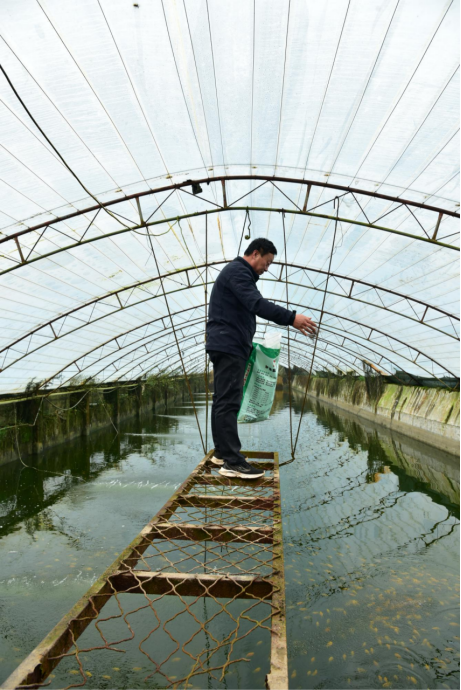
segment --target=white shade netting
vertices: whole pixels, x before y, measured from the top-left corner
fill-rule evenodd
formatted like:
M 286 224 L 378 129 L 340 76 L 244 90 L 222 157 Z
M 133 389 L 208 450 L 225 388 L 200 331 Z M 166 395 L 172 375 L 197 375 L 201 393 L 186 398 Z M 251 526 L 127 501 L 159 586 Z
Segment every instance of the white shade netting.
M 256 237 L 270 237 L 278 251 L 275 262 L 258 284 L 264 296 L 322 321 L 313 364 L 314 342 L 290 330 L 290 362 L 305 369 L 362 373 L 364 360 L 388 375 L 400 370 L 416 377 L 459 378 L 459 193 L 459 105 L 458 2 L 442 0 L 354 0 L 248 0 L 120 1 L 5 0 L 1 3 L 0 78 L 0 393 L 23 391 L 31 380 L 55 387 L 78 381 L 135 380 L 158 372 L 182 373 L 181 356 L 188 373 L 205 369 L 204 330 L 210 290 L 218 272 Z M 284 328 L 282 362 L 286 363 L 288 333 Z M 276 327 L 258 320 L 258 334 Z

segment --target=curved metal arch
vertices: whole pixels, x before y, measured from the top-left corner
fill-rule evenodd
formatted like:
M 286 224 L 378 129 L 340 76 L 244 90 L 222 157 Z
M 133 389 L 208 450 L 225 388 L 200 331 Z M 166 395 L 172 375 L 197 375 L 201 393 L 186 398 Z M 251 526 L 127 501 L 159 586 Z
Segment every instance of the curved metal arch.
M 193 355 L 190 360 L 186 360 L 186 364 L 193 363 L 196 367 L 196 373 L 203 373 L 200 363 L 203 357 L 203 354 Z M 301 354 L 297 362 L 301 364 L 307 373 L 310 367 L 310 361 Z M 182 372 L 179 365 L 172 371 L 168 371 L 168 375 L 174 375 L 175 372 L 178 372 L 180 377 Z M 357 368 L 357 372 L 363 376 L 363 371 L 358 369 Z M 340 369 L 340 367 L 335 367 L 341 371 L 345 374 L 346 372 Z M 142 372 L 140 376 L 144 376 L 146 374 L 146 370 L 144 370 L 144 375 Z M 195 373 L 189 369 L 187 373 Z M 281 353 L 280 357 L 282 358 L 285 353 Z M 321 362 L 323 358 L 319 358 Z M 162 372 L 166 372 L 165 368 Z M 336 374 L 337 372 L 330 372 Z M 199 363 L 195 365 L 195 362 Z M 350 372 L 350 366 L 349 369 Z
M 138 289 L 153 282 L 173 277 L 186 273 L 189 284 L 183 289 L 196 286 L 190 284 L 189 272 L 200 272 L 229 262 L 222 260 L 165 273 L 155 278 L 138 281 L 132 284 L 88 301 L 41 324 L 0 350 L 0 354 L 6 353 L 3 358 L 5 362 L 9 350 L 19 343 L 32 337 L 43 329 L 50 328 L 53 335 L 49 334 L 49 341 L 38 345 L 33 349 L 27 348 L 27 352 L 8 363 L 7 366 L 0 367 L 0 373 L 36 351 L 89 325 L 112 315 L 126 308 L 130 308 L 162 296 L 162 294 L 150 295 L 145 299 L 135 302 L 127 307 L 122 305 L 120 299 L 121 294 Z M 359 302 L 363 301 L 351 296 L 355 284 L 364 286 L 372 290 L 384 292 L 407 302 L 411 306 L 412 302 L 425 308 L 422 319 L 417 319 L 372 302 L 363 302 L 375 308 L 381 309 L 398 315 L 443 333 L 453 338 L 459 339 L 425 322 L 424 319 L 429 309 L 459 322 L 459 317 L 437 307 L 395 291 L 364 281 L 336 273 L 329 273 L 330 277 L 341 280 L 348 280 L 351 284 L 349 294 L 344 294 L 327 291 L 329 294 Z M 115 295 L 121 304 L 111 312 L 102 315 L 92 321 L 90 320 L 62 334 L 56 332 L 52 325 L 85 309 Z M 302 271 L 326 275 L 326 271 L 294 264 L 288 263 L 287 267 Z M 307 289 L 321 290 L 317 288 L 301 284 L 289 283 Z M 285 262 L 274 262 L 274 265 L 285 267 Z M 182 290 L 181 289 L 167 292 L 168 296 Z M 266 278 L 267 282 L 279 282 L 275 276 L 274 281 Z M 126 333 L 116 336 L 122 337 Z
M 167 344 L 162 344 L 158 350 L 147 351 L 147 346 L 163 337 L 172 335 L 172 331 L 171 327 L 140 345 L 137 345 L 131 350 L 125 353 L 109 363 L 104 367 L 88 378 L 96 378 L 100 376 L 102 372 L 112 367 L 117 371 L 116 363 L 125 358 L 128 357 L 142 348 L 146 346 L 146 353 L 143 352 L 138 359 L 145 358 L 149 358 L 167 349 L 171 348 L 175 349 L 175 340 Z M 181 342 L 186 342 L 191 339 L 203 338 L 205 332 L 203 328 L 202 329 L 183 338 Z M 193 326 L 199 325 L 203 323 L 203 318 L 199 318 L 194 321 L 180 326 L 179 329 L 184 329 Z M 41 383 L 41 387 L 45 386 L 57 376 L 75 363 L 71 363 L 59 371 L 52 377 Z M 348 366 L 353 366 L 349 361 L 342 358 L 336 354 L 328 353 L 334 360 L 342 362 Z M 72 375 L 58 386 L 58 389 L 67 384 L 74 376 Z M 80 375 L 94 363 L 78 371 Z M 200 343 L 196 342 L 196 346 L 204 347 L 204 340 Z M 347 350 L 347 348 L 342 348 L 334 343 L 330 343 L 340 350 L 342 349 Z M 323 338 L 320 340 L 328 345 L 330 342 Z M 302 344 L 298 341 L 292 341 L 298 345 Z M 104 357 L 108 357 L 114 352 L 110 352 Z M 84 383 L 87 383 L 89 379 L 85 379 Z M 323 358 L 319 358 L 323 361 L 328 361 Z M 320 351 L 326 352 L 326 348 Z M 186 353 L 181 349 L 183 355 Z M 126 346 L 133 345 L 133 342 Z M 171 355 L 167 355 L 168 359 Z M 116 381 L 119 379 L 111 379 Z M 128 363 L 131 364 L 134 360 Z
M 357 372 L 362 370 L 350 361 L 343 358 L 336 353 L 334 353 L 327 351 L 327 347 L 324 348 L 320 348 L 320 351 L 328 354 L 333 360 L 337 362 L 341 362 L 348 367 L 356 368 Z M 359 359 L 355 353 L 347 348 L 344 347 L 331 342 L 325 338 L 319 338 L 319 340 L 327 345 L 331 345 L 352 355 L 353 359 Z M 95 375 L 96 377 L 100 375 L 104 370 L 109 368 L 117 362 L 127 356 L 136 352 L 138 348 L 134 348 L 132 351 L 112 362 L 102 369 L 98 371 Z M 292 345 L 295 350 L 300 352 L 304 356 L 308 359 L 308 356 L 303 354 L 305 350 L 300 346 L 302 345 L 301 341 L 291 341 Z M 193 338 L 196 339 L 204 336 L 204 328 L 202 330 L 188 336 L 181 342 L 184 342 Z M 152 354 L 158 354 L 161 349 L 153 352 L 142 353 L 138 359 L 144 358 L 148 359 Z M 197 347 L 204 347 L 204 341 L 199 343 L 195 342 L 192 348 Z M 167 348 L 174 348 L 175 343 L 173 342 L 165 347 Z M 187 350 L 185 351 L 181 350 L 182 354 L 187 357 Z M 325 358 L 321 357 L 319 359 L 324 362 L 329 362 Z M 177 356 L 174 352 L 173 355 L 166 355 L 167 360 L 171 356 Z M 149 344 L 158 338 L 154 338 L 153 340 L 148 343 Z M 301 347 L 295 347 L 294 344 Z M 128 373 L 132 372 L 130 369 Z M 133 362 L 138 360 L 132 360 Z M 162 362 L 163 360 L 159 360 Z M 340 368 L 339 366 L 336 368 Z M 123 374 L 124 376 L 127 374 Z
M 143 369 L 142 366 L 152 353 L 142 355 L 145 359 L 140 364 L 138 360 L 142 358 L 141 357 L 131 362 L 136 361 L 136 364 L 130 369 L 117 378 L 110 379 L 115 382 L 131 373 L 139 367 L 143 371 L 142 375 L 148 374 L 154 367 L 161 371 L 165 371 L 167 369 L 161 369 L 162 362 L 173 360 L 179 371 L 181 371 L 180 359 L 177 351 L 174 354 L 165 356 L 165 358 L 160 360 L 154 364 L 150 364 L 147 368 Z M 195 357 L 194 349 L 203 347 L 203 343 L 199 343 L 195 342 L 186 352 L 182 354 L 185 364 L 187 364 L 191 357 Z M 349 362 L 335 355 L 328 353 L 334 360 L 342 362 L 349 368 L 354 368 L 359 372 L 359 368 Z M 324 357 L 317 357 L 322 362 L 326 364 L 327 368 L 330 366 L 336 366 L 337 369 L 342 368 L 329 361 Z M 299 357 L 309 362 L 308 358 L 301 352 L 299 348 L 294 348 L 296 352 L 299 351 Z M 189 336 L 187 339 L 192 339 L 200 336 L 200 333 Z M 197 356 L 197 360 L 200 356 L 203 362 L 204 352 L 202 351 Z M 320 352 L 327 352 L 326 348 L 320 348 Z M 175 347 L 173 344 L 168 347 Z M 157 354 L 160 350 L 153 354 Z M 108 368 L 112 365 L 108 365 Z
M 190 375 L 195 373 L 199 374 L 204 372 L 201 368 L 201 362 L 203 355 L 199 354 L 194 356 L 190 359 L 185 362 L 189 365 L 192 364 L 192 368 L 188 368 L 187 374 Z M 173 376 L 177 373 L 178 376 L 181 377 L 182 371 L 179 365 L 173 370 L 168 370 L 168 375 Z M 306 366 L 302 360 L 299 360 L 306 371 L 310 368 L 310 363 L 306 361 Z M 149 370 L 143 372 L 145 373 L 141 372 L 140 376 L 145 376 Z M 163 374 L 166 370 L 162 370 Z
M 141 364 L 136 364 L 133 370 L 137 369 L 139 367 L 141 368 L 141 372 L 140 376 L 145 376 L 154 368 L 156 368 L 163 373 L 168 369 L 160 369 L 159 366 L 164 360 L 159 361 L 161 362 L 142 370 Z M 185 363 L 187 364 L 191 362 L 199 361 L 203 362 L 203 351 L 198 355 L 193 354 L 188 356 L 186 354 Z M 167 370 L 170 375 L 177 371 L 181 374 L 182 372 L 179 362 L 179 356 L 175 354 L 174 357 L 175 360 L 174 364 L 178 366 L 173 371 Z M 298 361 L 301 362 L 306 362 L 308 370 L 312 359 L 307 357 L 302 353 L 300 353 Z M 320 356 L 319 360 L 327 363 L 327 365 L 332 366 L 332 363 Z M 362 370 L 355 366 L 357 372 L 362 373 Z M 351 363 L 347 361 L 347 366 L 351 369 Z M 197 343 L 195 347 L 199 347 L 201 345 Z M 121 379 L 121 375 L 119 378 L 114 380 L 116 381 Z M 171 359 L 168 355 L 166 359 Z M 340 366 L 335 368 L 340 369 Z M 327 350 L 321 350 L 325 352 Z M 127 374 L 123 374 L 124 377 Z
M 424 320 L 426 314 L 429 309 L 456 321 L 460 322 L 460 317 L 438 307 L 413 297 L 379 285 L 338 273 L 309 267 L 297 264 L 287 263 L 288 267 L 303 271 L 307 273 L 311 272 L 327 276 L 336 280 L 345 280 L 350 282 L 350 289 L 348 294 L 342 293 L 327 292 L 327 294 L 337 295 L 361 302 L 358 298 L 352 296 L 353 290 L 355 285 L 361 285 L 377 292 L 381 292 L 406 301 L 410 304 L 420 305 L 426 310 L 421 319 L 416 319 L 400 312 L 393 310 L 388 307 L 370 302 L 365 303 L 392 313 L 396 313 L 403 317 L 439 331 L 456 339 L 459 340 L 459 336 L 453 336 L 432 326 Z M 279 265 L 284 267 L 286 263 L 274 261 L 272 265 Z M 320 290 L 318 287 L 313 289 Z
M 115 365 L 117 362 L 141 348 L 147 346 L 163 337 L 171 335 L 172 331 L 171 325 L 160 333 L 155 334 L 155 336 L 146 342 L 139 344 L 140 340 L 144 340 L 149 336 L 143 336 L 136 341 L 129 343 L 121 348 L 119 344 L 119 351 L 121 351 L 128 347 L 135 345 L 134 349 L 115 360 L 102 369 L 99 370 L 94 376 L 100 376 L 103 371 L 113 366 L 116 369 Z M 341 351 L 341 349 L 352 355 L 354 359 L 358 359 L 356 352 L 324 338 L 321 340 L 328 345 L 331 345 Z M 190 321 L 177 326 L 179 330 L 185 330 L 193 325 L 199 324 L 203 323 L 203 318 L 201 317 L 192 322 Z M 377 352 L 368 346 L 365 347 L 368 351 L 379 357 L 381 362 L 384 359 L 396 368 L 396 364 L 390 359 Z M 340 357 L 336 354 L 329 352 L 329 356 L 333 358 L 338 362 L 342 362 L 348 366 L 352 366 L 351 362 Z M 53 378 L 59 375 L 74 365 L 76 362 L 71 362 L 55 374 Z M 94 364 L 93 362 L 86 367 L 82 369 L 77 365 L 77 368 L 80 375 Z M 344 339 L 356 345 L 363 347 L 363 344 L 359 343 L 351 338 L 347 337 Z M 189 311 L 195 311 L 199 309 L 203 309 L 205 305 L 198 305 L 187 310 L 186 313 Z M 196 338 L 204 335 L 204 330 L 202 330 L 192 336 Z M 98 361 L 100 361 L 114 354 L 113 350 Z M 74 377 L 72 376 L 60 385 L 59 387 L 65 385 Z M 79 362 L 92 353 L 88 353 L 77 360 Z M 50 378 L 45 381 L 42 385 L 44 386 L 54 379 Z M 180 311 L 172 315 L 174 316 L 185 313 L 184 311 Z M 324 329 L 326 332 L 331 333 L 336 336 L 334 332 L 329 329 Z M 95 348 L 93 351 L 95 351 L 106 345 L 102 345 Z M 174 347 L 173 342 L 166 347 Z M 300 341 L 295 340 L 292 342 L 301 344 Z M 320 358 L 321 360 L 326 362 L 325 358 Z M 151 352 L 147 355 L 157 354 Z M 114 340 L 118 338 L 123 336 L 117 336 Z M 326 348 L 323 352 L 327 352 Z M 357 367 L 357 371 L 359 371 L 359 367 Z
M 158 321 L 163 321 L 166 317 L 158 317 L 150 322 L 146 322 L 112 338 L 98 345 L 72 361 L 66 364 L 66 366 L 59 370 L 51 377 L 44 381 L 42 385 L 47 385 L 51 380 L 62 373 L 71 366 L 76 366 L 80 374 L 94 363 L 80 369 L 79 363 L 89 355 L 98 350 L 103 348 L 127 334 L 146 327 Z M 142 347 L 172 331 L 171 325 L 167 325 L 161 333 L 156 333 L 152 339 L 140 345 L 136 344 L 150 336 L 142 336 L 134 341 L 130 341 L 127 345 L 121 346 L 118 343 L 118 351 L 122 351 L 126 347 L 136 345 L 135 349 Z M 391 359 L 370 347 L 359 342 L 348 336 L 339 336 L 348 341 L 365 348 L 374 354 L 385 360 L 395 367 L 397 366 Z M 177 324 L 176 329 L 183 330 L 204 320 L 202 316 L 193 321 Z M 188 312 L 203 309 L 205 304 L 191 306 L 187 309 L 172 313 L 173 316 L 181 315 Z M 101 357 L 98 362 L 115 353 L 112 351 Z M 325 327 L 323 330 L 336 336 L 339 335 Z M 341 345 L 337 343 L 330 343 L 341 350 Z M 292 342 L 298 342 L 296 333 Z M 95 376 L 100 375 L 101 369 Z M 204 334 L 204 330 L 199 333 Z M 326 340 L 324 342 L 331 342 Z
M 243 180 L 287 183 L 301 185 L 307 188 L 318 187 L 338 191 L 348 194 L 354 194 L 376 198 L 398 204 L 402 206 L 409 206 L 453 217 L 461 217 L 458 211 L 450 211 L 441 207 L 437 207 L 412 200 L 358 188 L 302 178 L 294 178 L 282 176 L 253 175 L 232 175 L 210 176 L 203 178 L 191 179 L 181 182 L 164 185 L 160 187 L 115 198 L 56 218 L 52 221 L 46 221 L 27 228 L 8 237 L 18 238 L 30 232 L 37 231 L 53 223 L 68 220 L 95 211 L 132 200 L 138 200 L 146 196 L 171 191 L 181 190 L 193 184 L 208 184 L 220 181 L 223 186 L 223 209 L 230 207 L 227 201 L 225 186 L 225 181 L 239 181 Z
M 402 365 L 398 365 L 390 358 L 381 352 L 374 349 L 369 345 L 369 341 L 362 343 L 347 335 L 337 333 L 326 326 L 322 326 L 322 331 L 332 334 L 333 336 L 343 338 L 343 343 L 342 344 L 323 338 L 319 339 L 323 342 L 339 350 L 343 350 L 349 354 L 355 359 L 362 359 L 356 354 L 356 350 L 350 349 L 343 344 L 347 341 L 351 343 L 351 347 L 358 346 L 363 348 L 380 360 L 375 363 L 381 367 L 383 359 L 390 365 L 389 369 L 393 367 L 396 369 Z M 127 354 L 130 354 L 140 348 L 162 337 L 167 333 L 171 333 L 171 326 L 169 326 L 160 334 L 156 334 L 153 338 L 146 343 L 141 345 L 136 345 L 136 341 L 128 343 L 127 347 L 134 345 L 136 346 Z M 104 368 L 96 372 L 95 376 L 99 376 L 101 372 L 113 365 L 120 360 L 116 359 Z M 297 332 L 291 342 L 301 344 L 304 342 L 298 339 L 298 335 Z M 71 362 L 56 374 L 57 376 L 66 369 L 74 365 L 75 362 Z M 348 360 L 342 360 L 342 358 L 330 353 L 333 358 L 333 356 L 351 366 L 351 362 Z M 179 329 L 183 329 L 187 328 L 190 322 L 176 326 Z M 191 310 L 200 309 L 204 307 L 204 305 L 199 305 L 188 309 Z M 193 335 L 197 337 L 204 334 L 204 329 Z M 203 318 L 199 318 L 194 321 L 194 325 L 203 321 Z M 413 361 L 402 355 L 398 355 L 404 360 L 412 362 Z M 393 352 L 384 346 L 380 345 L 381 349 Z M 184 313 L 182 311 L 174 313 L 173 316 Z M 110 352 L 105 356 L 110 356 L 114 352 Z M 306 341 L 306 345 L 309 345 L 309 341 Z M 167 346 L 173 348 L 173 344 Z M 121 360 L 125 355 L 119 357 Z M 368 353 L 366 357 L 371 357 Z M 145 339 L 143 337 L 138 340 Z M 120 348 L 121 350 L 125 348 Z M 48 379 L 49 381 L 53 379 Z
M 1 243 L 14 241 L 18 255 L 17 259 L 9 255 L 1 255 L 6 259 L 12 261 L 14 265 L 0 271 L 0 276 L 7 274 L 20 268 L 85 245 L 133 231 L 165 224 L 171 224 L 181 220 L 195 217 L 212 215 L 218 213 L 231 210 L 278 213 L 307 216 L 373 229 L 405 237 L 412 240 L 426 242 L 432 245 L 460 252 L 460 247 L 441 242 L 435 238 L 425 237 L 378 225 L 328 214 L 321 214 L 308 211 L 300 211 L 284 208 L 272 208 L 249 206 L 233 206 L 194 212 L 174 216 L 156 221 L 137 223 L 129 227 L 125 225 L 123 228 L 85 239 L 83 238 L 68 245 L 53 250 L 35 257 L 29 258 L 44 235 L 44 231 L 27 255 L 24 254 L 25 248 L 20 245 L 17 234 L 6 237 L 0 240 Z M 68 234 L 56 228 L 52 228 L 59 234 L 69 237 Z
M 344 362 L 348 367 L 352 367 L 361 372 L 361 369 L 353 364 L 354 359 L 355 360 L 363 361 L 361 357 L 357 355 L 356 350 L 351 350 L 347 347 L 344 344 L 346 340 L 352 343 L 351 348 L 354 344 L 364 348 L 369 352 L 373 353 L 373 356 L 379 357 L 379 361 L 375 362 L 382 367 L 382 360 L 389 362 L 393 367 L 397 368 L 397 365 L 388 357 L 370 347 L 369 345 L 358 342 L 352 338 L 343 334 L 338 334 L 327 327 L 322 327 L 323 332 L 331 333 L 333 336 L 343 338 L 343 344 L 333 342 L 325 338 L 320 338 L 321 342 L 325 342 L 326 346 L 331 346 L 352 356 L 352 361 L 344 359 L 336 353 L 334 354 L 325 348 L 321 350 L 326 353 L 335 360 Z M 156 334 L 156 336 L 141 346 L 137 345 L 129 352 L 123 355 L 98 371 L 94 376 L 98 376 L 106 369 L 113 367 L 117 371 L 115 363 L 129 355 L 136 352 L 139 349 L 145 345 L 149 344 L 162 337 L 164 337 L 166 332 L 170 331 L 170 327 L 160 334 Z M 203 336 L 204 330 L 195 333 L 189 337 L 194 338 Z M 145 358 L 150 358 L 150 356 L 158 352 L 153 353 L 152 351 L 141 355 Z M 302 341 L 296 339 L 297 333 L 291 343 L 302 344 Z M 187 322 L 177 327 L 183 329 L 187 328 L 189 324 Z M 203 319 L 195 319 L 194 325 L 203 321 Z M 195 309 L 203 307 L 204 305 L 192 307 L 191 309 Z M 172 343 L 166 346 L 174 349 L 174 344 Z M 62 371 L 63 371 L 74 363 L 69 363 Z M 408 359 L 404 355 L 400 355 L 401 358 L 406 360 Z M 383 349 L 389 349 L 384 346 L 379 346 Z M 128 346 L 134 345 L 132 341 Z M 445 383 L 441 381 L 442 385 L 446 385 Z M 123 376 L 127 375 L 126 370 Z M 309 345 L 308 340 L 305 345 Z M 108 356 L 114 353 L 108 353 Z M 368 353 L 367 355 L 368 359 L 370 356 Z M 322 358 L 321 358 L 322 361 L 327 361 Z M 199 345 L 203 346 L 203 342 Z M 135 369 L 140 365 L 136 365 Z M 308 356 L 303 354 L 306 358 Z M 131 369 L 127 372 L 130 373 Z
M 370 332 L 367 338 L 364 338 L 367 342 L 374 342 L 370 340 L 373 331 L 384 337 L 395 342 L 411 351 L 418 353 L 413 361 L 403 355 L 397 352 L 398 356 L 415 364 L 417 359 L 421 355 L 447 372 L 451 376 L 457 378 L 455 374 L 442 364 L 417 348 L 379 329 L 360 322 L 354 319 L 344 316 L 339 316 L 335 313 L 324 310 L 323 314 L 355 324 L 361 328 L 370 329 Z M 291 301 L 292 306 L 304 309 L 306 305 L 301 304 Z M 420 364 L 417 366 L 431 376 L 435 375 Z M 383 349 L 393 351 L 379 343 L 373 343 Z M 319 312 L 320 310 L 311 306 L 307 309 L 311 311 Z M 275 299 L 271 301 L 285 303 L 285 301 Z M 357 338 L 362 338 L 359 334 L 354 334 Z
M 140 362 L 136 359 L 136 364 L 127 372 L 130 373 L 140 367 L 143 371 L 148 373 L 154 368 L 164 370 L 161 366 L 165 361 L 174 363 L 180 371 L 180 361 L 178 353 L 173 353 L 160 360 L 154 364 L 149 364 L 147 368 L 142 369 L 142 365 L 149 359 L 148 355 L 141 355 L 145 359 Z M 317 348 L 317 350 L 323 353 L 327 353 L 331 357 L 332 361 L 323 356 L 319 356 L 318 359 L 328 369 L 332 367 L 343 370 L 339 363 L 346 366 L 348 369 L 352 368 L 361 373 L 361 370 L 356 366 L 336 355 L 329 353 L 326 348 Z M 184 360 L 186 365 L 191 357 L 195 356 L 196 348 L 203 348 L 203 343 L 199 343 L 195 342 L 183 355 Z M 297 355 L 297 361 L 309 361 L 300 348 L 293 348 Z M 202 350 L 198 356 L 203 360 L 204 354 Z M 121 376 L 126 376 L 126 372 Z M 190 336 L 191 339 L 196 336 Z M 116 381 L 122 379 L 119 377 Z
M 381 348 L 396 354 L 401 358 L 415 364 L 420 354 L 434 364 L 441 368 L 454 378 L 459 378 L 442 364 L 417 348 L 402 341 L 397 338 L 374 327 L 367 325 L 345 316 L 340 316 L 333 312 L 323 310 L 324 314 L 340 320 L 344 320 L 357 325 L 361 328 L 370 329 L 370 333 L 367 338 L 354 332 L 354 336 L 367 342 L 371 342 Z M 404 355 L 381 344 L 370 340 L 372 332 L 375 332 L 382 336 L 398 343 L 402 346 L 417 353 L 417 355 L 413 361 Z M 301 304 L 291 301 L 289 305 L 304 309 L 306 305 Z M 416 365 L 431 376 L 435 375 L 420 364 Z M 326 326 L 322 323 L 322 329 L 330 328 L 328 330 L 333 333 L 330 329 L 335 327 L 330 324 Z M 273 299 L 272 301 L 280 303 L 284 305 L 287 303 L 283 300 Z M 311 306 L 307 308 L 311 311 L 321 312 L 320 310 Z M 338 333 L 339 337 L 347 337 L 342 333 Z
M 336 328 L 330 325 L 330 327 L 323 325 L 323 330 L 333 334 L 337 337 L 343 338 L 343 343 L 342 347 L 344 350 L 344 343 L 346 339 L 349 340 L 355 344 L 365 348 L 380 358 L 378 364 L 384 359 L 388 361 L 395 366 L 391 359 L 379 351 L 374 350 L 369 344 L 374 342 L 356 333 L 353 334 L 360 340 L 364 339 L 365 343 L 358 342 L 348 336 L 344 336 L 344 333 L 338 333 L 330 328 Z M 332 312 L 325 312 L 325 313 L 338 319 L 342 319 L 354 323 L 360 327 L 363 328 L 371 329 L 371 332 L 375 331 L 380 334 L 397 341 L 402 345 L 410 350 L 419 351 L 411 346 L 398 340 L 379 330 L 363 324 L 347 317 L 339 316 Z M 88 352 L 83 355 L 72 362 L 70 362 L 63 368 L 56 372 L 42 383 L 42 387 L 50 381 L 62 372 L 74 364 L 79 368 L 75 363 L 90 353 Z M 448 369 L 428 356 L 429 360 L 438 365 L 453 376 L 455 376 Z M 382 344 L 376 343 L 381 350 L 385 350 L 392 353 L 394 351 Z M 399 353 L 397 353 L 399 357 L 414 364 L 416 360 L 412 360 L 404 355 Z M 203 308 L 204 305 L 194 305 L 190 310 Z M 433 377 L 433 373 L 429 371 L 422 366 L 418 365 L 423 370 Z M 164 319 L 167 317 L 163 316 L 158 318 L 153 321 L 159 321 Z M 338 343 L 334 343 L 334 347 L 341 349 L 341 347 Z M 187 327 L 187 324 L 180 324 L 179 328 Z M 294 306 L 303 307 L 305 306 L 293 303 Z M 187 310 L 181 310 L 175 314 L 182 313 Z M 113 339 L 120 337 L 122 335 L 116 335 Z M 97 349 L 105 344 L 99 345 L 94 349 Z M 276 302 L 283 302 L 280 300 L 273 300 Z M 310 308 L 314 311 L 318 311 L 318 309 Z M 146 327 L 146 323 L 139 327 Z M 165 328 L 162 333 L 169 329 Z
M 351 367 L 356 369 L 357 372 L 362 373 L 362 369 L 358 366 L 353 363 L 353 361 L 358 359 L 362 363 L 362 358 L 357 355 L 356 351 L 350 350 L 339 344 L 331 341 L 325 338 L 319 338 L 320 341 L 326 344 L 326 347 L 319 350 L 325 353 L 334 360 L 342 362 L 350 369 Z M 291 340 L 291 347 L 300 352 L 300 356 L 310 363 L 312 360 L 311 356 L 309 360 L 309 355 L 305 353 L 305 348 L 299 348 L 293 346 L 295 345 L 303 345 L 302 341 L 296 340 Z M 330 345 L 340 350 L 343 350 L 352 356 L 352 361 L 344 359 L 337 354 L 332 353 L 326 348 Z M 380 356 L 380 361 L 376 363 L 380 365 L 383 358 L 397 368 L 395 364 L 391 360 L 370 348 L 366 346 L 366 349 L 373 353 L 373 355 L 377 355 Z M 117 380 L 129 374 L 140 365 L 136 364 L 133 368 L 128 370 L 128 372 L 124 371 L 124 372 Z M 323 357 L 318 358 L 323 362 L 325 362 L 330 366 L 333 364 L 327 360 Z M 112 363 L 105 367 L 96 374 L 96 376 L 106 369 L 110 368 L 112 365 Z M 194 334 L 192 337 L 196 338 L 201 336 L 203 333 L 203 331 Z M 350 338 L 344 337 L 348 340 L 358 345 L 363 345 L 357 342 Z M 166 359 L 170 359 L 170 357 L 176 358 L 176 352 L 172 355 L 167 355 Z M 195 347 L 202 347 L 204 343 L 196 343 Z M 143 352 L 142 358 L 143 357 L 148 360 L 150 352 L 146 356 Z M 154 366 L 159 368 L 159 364 L 165 360 L 160 360 L 160 363 L 156 362 Z M 328 332 L 334 335 L 338 335 L 328 329 L 324 329 Z M 182 356 L 187 358 L 187 350 Z M 173 344 L 167 346 L 174 348 Z M 447 386 L 442 380 L 441 384 Z M 285 336 L 281 336 L 285 339 L 288 338 Z M 305 344 L 308 344 L 307 340 Z M 137 361 L 136 359 L 131 361 Z M 336 364 L 337 368 L 340 368 Z M 133 353 L 136 349 L 132 351 Z
M 199 373 L 203 373 L 201 361 L 204 355 L 200 354 L 191 354 L 189 358 L 185 360 L 186 368 L 191 362 L 193 363 L 197 362 L 197 370 Z M 338 370 L 345 372 L 341 367 L 328 362 L 325 358 L 319 357 L 319 362 L 324 363 L 323 366 L 332 373 L 336 374 Z M 296 364 L 302 366 L 307 372 L 310 366 L 310 361 L 301 354 L 297 356 Z M 179 364 L 173 369 L 166 369 L 160 370 L 169 374 L 167 375 L 173 375 L 177 372 L 181 376 L 181 369 Z M 144 376 L 152 370 L 148 368 L 143 370 L 140 376 Z M 336 367 L 336 371 L 331 371 L 330 367 L 334 366 Z M 362 374 L 362 371 L 357 370 L 358 373 Z M 285 356 L 281 353 L 280 358 Z

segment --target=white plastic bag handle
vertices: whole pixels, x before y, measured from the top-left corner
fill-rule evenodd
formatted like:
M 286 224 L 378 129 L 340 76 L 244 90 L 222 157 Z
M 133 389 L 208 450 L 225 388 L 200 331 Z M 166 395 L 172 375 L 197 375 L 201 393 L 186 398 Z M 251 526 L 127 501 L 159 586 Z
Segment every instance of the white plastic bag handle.
M 281 345 L 281 333 L 277 332 L 268 332 L 265 336 L 264 342 L 264 346 L 271 349 L 280 349 Z

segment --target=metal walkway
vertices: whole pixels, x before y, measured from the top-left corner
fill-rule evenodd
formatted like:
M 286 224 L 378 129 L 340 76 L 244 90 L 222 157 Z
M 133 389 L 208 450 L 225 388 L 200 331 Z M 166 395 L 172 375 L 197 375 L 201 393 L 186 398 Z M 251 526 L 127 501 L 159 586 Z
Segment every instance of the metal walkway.
M 134 651 L 148 667 L 137 687 L 185 688 L 190 687 L 229 687 L 225 677 L 239 664 L 239 687 L 255 687 L 256 676 L 248 676 L 255 651 L 267 671 L 266 686 L 271 689 L 288 687 L 285 611 L 284 572 L 278 454 L 269 452 L 245 452 L 248 457 L 258 459 L 253 464 L 266 470 L 266 476 L 256 481 L 228 479 L 219 475 L 209 452 L 166 504 L 80 600 L 5 682 L 2 688 L 33 687 L 101 687 L 134 686 L 132 678 L 116 680 L 113 676 L 109 685 L 93 670 L 104 668 L 105 664 L 122 664 L 124 656 Z

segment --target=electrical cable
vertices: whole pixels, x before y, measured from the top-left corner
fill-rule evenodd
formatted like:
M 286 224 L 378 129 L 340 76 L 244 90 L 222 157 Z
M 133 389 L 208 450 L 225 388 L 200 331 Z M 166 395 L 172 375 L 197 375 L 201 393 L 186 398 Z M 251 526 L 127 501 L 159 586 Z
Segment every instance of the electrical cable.
M 15 88 L 4 68 L 0 63 L 0 69 L 11 89 L 29 117 L 45 139 L 59 157 L 66 168 L 81 186 L 88 196 L 90 196 L 96 203 L 103 210 L 116 220 L 122 225 L 125 225 L 115 217 L 110 210 L 104 207 L 97 198 L 87 188 L 77 175 L 67 163 L 59 151 L 52 142 L 38 123 Z
M 250 239 L 251 235 L 251 222 L 249 213 L 249 209 L 247 207 L 246 211 L 243 224 L 240 240 L 237 255 L 240 255 L 241 247 L 245 229 L 246 222 L 248 219 L 248 226 L 247 235 L 245 235 L 245 239 Z

